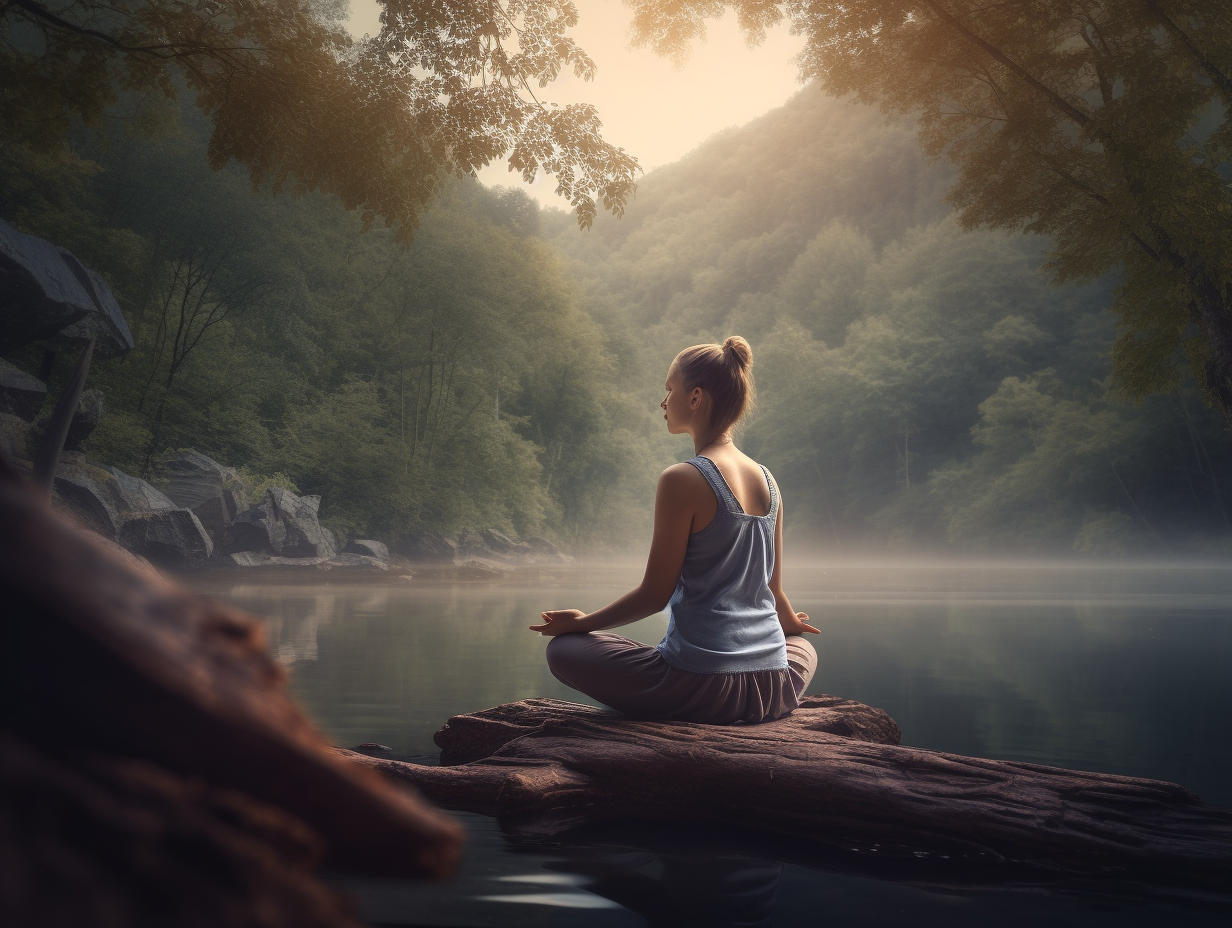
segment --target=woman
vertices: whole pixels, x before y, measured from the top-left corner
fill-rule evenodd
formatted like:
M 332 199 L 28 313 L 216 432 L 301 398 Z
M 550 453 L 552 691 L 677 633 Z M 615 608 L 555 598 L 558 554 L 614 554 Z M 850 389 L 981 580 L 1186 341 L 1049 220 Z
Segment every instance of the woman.
M 692 436 L 696 457 L 663 471 L 657 488 L 653 537 L 645 575 L 638 588 L 590 615 L 574 609 L 543 612 L 543 623 L 530 628 L 552 638 L 547 650 L 548 665 L 559 680 L 618 711 L 634 717 L 724 724 L 765 722 L 791 713 L 815 671 L 817 657 L 803 634 L 817 632 L 804 613 L 795 613 L 782 589 L 783 504 L 771 474 L 735 447 L 731 434 L 753 399 L 752 353 L 745 339 L 731 336 L 723 345 L 699 345 L 681 351 L 669 369 L 662 408 L 669 432 Z M 669 630 L 661 643 L 653 648 L 624 637 L 593 633 L 628 624 L 664 609 L 670 607 Z

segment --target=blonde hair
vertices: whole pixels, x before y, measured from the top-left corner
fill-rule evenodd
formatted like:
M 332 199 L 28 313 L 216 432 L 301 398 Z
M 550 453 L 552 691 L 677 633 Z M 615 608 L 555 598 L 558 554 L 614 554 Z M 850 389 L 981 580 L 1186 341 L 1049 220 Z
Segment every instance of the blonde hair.
M 718 436 L 737 423 L 753 405 L 755 398 L 755 386 L 752 374 L 752 350 L 747 341 L 739 336 L 730 336 L 721 345 L 713 344 L 696 345 L 685 349 L 678 354 L 675 361 L 687 392 L 699 386 L 710 398 L 710 428 Z

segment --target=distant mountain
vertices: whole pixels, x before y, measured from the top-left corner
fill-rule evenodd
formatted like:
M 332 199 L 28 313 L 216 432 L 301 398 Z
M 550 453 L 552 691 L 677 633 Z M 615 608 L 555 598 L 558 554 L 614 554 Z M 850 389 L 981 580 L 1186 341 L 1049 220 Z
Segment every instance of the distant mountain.
M 718 314 L 735 307 L 741 295 L 771 291 L 818 233 L 837 222 L 851 225 L 879 247 L 901 236 L 907 228 L 938 219 L 950 212 L 942 199 L 954 176 L 948 167 L 929 165 L 919 151 L 911 121 L 887 118 L 874 109 L 827 96 L 810 85 L 781 107 L 744 126 L 723 131 L 674 164 L 652 171 L 639 184 L 637 196 L 621 220 L 603 214 L 590 232 L 579 232 L 568 213 L 545 212 L 544 234 L 571 262 L 573 273 L 622 305 L 622 314 L 649 324 L 691 305 L 704 304 Z
M 622 221 L 603 216 L 590 233 L 579 233 L 565 213 L 544 212 L 541 232 L 558 250 L 589 314 L 602 325 L 619 364 L 622 402 L 645 411 L 650 447 L 665 461 L 692 451 L 654 427 L 665 371 L 679 348 L 740 333 L 753 343 L 760 404 L 740 443 L 775 472 L 790 510 L 789 532 L 834 550 L 1065 552 L 1105 555 L 1186 550 L 1212 552 L 1232 547 L 1225 499 L 1232 498 L 1232 440 L 1191 388 L 1135 407 L 1121 402 L 1106 386 L 1114 324 L 1107 308 L 1111 279 L 1092 286 L 1054 286 L 1043 271 L 1048 241 L 1016 233 L 960 230 L 944 197 L 954 173 L 920 155 L 914 125 L 808 88 L 781 107 L 740 128 L 720 133 L 678 162 L 648 174 Z

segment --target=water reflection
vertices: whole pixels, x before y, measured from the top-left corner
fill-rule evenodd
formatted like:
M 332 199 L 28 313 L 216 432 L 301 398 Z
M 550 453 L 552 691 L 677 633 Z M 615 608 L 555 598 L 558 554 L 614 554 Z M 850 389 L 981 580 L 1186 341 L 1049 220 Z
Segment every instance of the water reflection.
M 566 861 L 548 863 L 549 868 L 590 877 L 584 888 L 589 892 L 616 903 L 643 918 L 650 928 L 768 928 L 771 924 L 783 868 L 779 862 L 702 853 L 686 857 L 632 852 L 623 853 L 579 854 Z
M 1232 807 L 1232 572 L 1225 569 L 879 568 L 832 566 L 787 573 L 794 604 L 818 620 L 820 666 L 811 691 L 836 693 L 884 708 L 901 724 L 905 742 L 939 750 L 1178 781 L 1213 804 Z M 491 819 L 464 815 L 471 838 L 461 875 L 446 888 L 376 880 L 352 881 L 373 924 L 618 928 L 648 924 L 760 924 L 773 909 L 775 925 L 988 925 L 1115 925 L 1228 924 L 1228 899 L 1216 900 L 1211 918 L 1197 915 L 1190 901 L 1139 895 L 1109 884 L 1075 893 L 1056 883 L 1008 886 L 1005 872 L 957 875 L 939 862 L 902 861 L 872 869 L 844 858 L 792 856 L 779 841 L 739 845 L 712 839 L 685 848 L 660 836 L 597 847 L 593 840 L 550 848 L 513 847 Z M 634 566 L 525 574 L 498 584 L 311 582 L 278 580 L 265 584 L 214 576 L 191 578 L 195 587 L 265 616 L 272 652 L 290 668 L 292 690 L 330 737 L 344 746 L 375 740 L 414 760 L 435 762 L 432 734 L 450 716 L 534 696 L 581 700 L 551 676 L 542 658 L 546 641 L 525 629 L 546 607 L 597 608 L 636 582 L 640 569 Z M 624 631 L 642 641 L 658 641 L 667 623 L 659 616 Z

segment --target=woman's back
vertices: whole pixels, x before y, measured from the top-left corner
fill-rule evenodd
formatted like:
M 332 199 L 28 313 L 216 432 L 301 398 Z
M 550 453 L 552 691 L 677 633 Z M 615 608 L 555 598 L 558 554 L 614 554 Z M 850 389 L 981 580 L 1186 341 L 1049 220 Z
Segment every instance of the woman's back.
M 690 535 L 679 580 L 669 603 L 669 629 L 657 649 L 672 666 L 695 673 L 728 673 L 786 669 L 785 637 L 778 621 L 775 598 L 769 587 L 775 560 L 775 526 L 779 501 L 767 470 L 746 458 L 757 470 L 760 486 L 768 502 L 764 512 L 747 512 L 712 459 L 699 455 L 688 462 L 707 483 L 715 500 L 715 514 L 703 527 Z
M 743 511 L 747 514 L 761 516 L 769 513 L 771 506 L 771 492 L 762 466 L 741 451 L 732 442 L 708 448 L 706 456 L 715 466 Z M 707 523 L 702 517 L 696 522 L 699 528 Z

